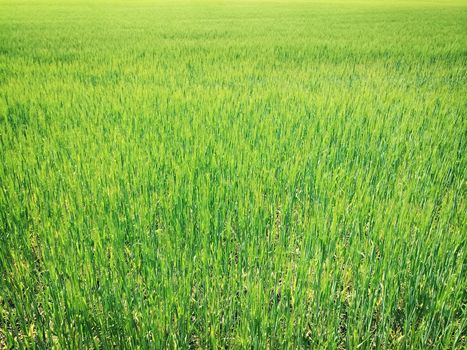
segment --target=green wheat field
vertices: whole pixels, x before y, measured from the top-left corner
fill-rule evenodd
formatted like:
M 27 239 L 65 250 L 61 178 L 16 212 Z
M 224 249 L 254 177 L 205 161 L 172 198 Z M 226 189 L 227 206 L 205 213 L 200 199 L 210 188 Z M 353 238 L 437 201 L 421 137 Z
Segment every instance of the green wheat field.
M 297 1 L 228 0 L 172 1 L 0 0 L 0 349 L 465 349 L 467 345 L 467 1 L 461 1 Z

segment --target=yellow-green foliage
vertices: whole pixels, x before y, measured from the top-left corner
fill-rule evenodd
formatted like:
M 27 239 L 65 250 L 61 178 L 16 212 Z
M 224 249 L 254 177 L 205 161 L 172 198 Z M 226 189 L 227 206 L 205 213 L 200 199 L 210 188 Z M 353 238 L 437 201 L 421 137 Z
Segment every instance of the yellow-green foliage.
M 422 1 L 166 1 L 0 1 L 0 348 L 140 348 L 371 349 L 462 348 L 466 346 L 466 191 L 467 2 Z

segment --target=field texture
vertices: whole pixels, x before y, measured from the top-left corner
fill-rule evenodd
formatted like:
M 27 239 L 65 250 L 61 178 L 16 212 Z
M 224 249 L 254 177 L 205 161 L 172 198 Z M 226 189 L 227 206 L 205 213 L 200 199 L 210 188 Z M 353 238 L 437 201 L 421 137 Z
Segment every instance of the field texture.
M 467 114 L 467 1 L 404 1 L 280 2 L 276 1 L 148 2 L 0 1 L 0 348 L 81 349 L 91 348 L 366 349 L 461 349 L 467 346 L 466 156 Z

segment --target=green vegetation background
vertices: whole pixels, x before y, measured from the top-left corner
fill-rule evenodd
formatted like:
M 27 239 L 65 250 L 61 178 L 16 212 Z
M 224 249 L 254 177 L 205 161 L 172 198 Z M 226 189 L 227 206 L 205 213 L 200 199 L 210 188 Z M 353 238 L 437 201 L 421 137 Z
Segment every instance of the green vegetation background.
M 465 183 L 466 172 L 467 2 L 430 1 L 292 1 L 60 2 L 0 1 L 0 348 L 258 348 L 369 349 L 466 348 L 467 314 Z

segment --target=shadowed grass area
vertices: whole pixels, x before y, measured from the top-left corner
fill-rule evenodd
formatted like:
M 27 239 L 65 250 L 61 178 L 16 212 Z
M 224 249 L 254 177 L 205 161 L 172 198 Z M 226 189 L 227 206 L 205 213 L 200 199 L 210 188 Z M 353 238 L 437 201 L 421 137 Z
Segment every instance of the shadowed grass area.
M 379 1 L 198 1 L 152 2 L 0 1 L 0 348 L 136 348 L 375 349 L 462 348 L 466 346 L 466 191 L 467 2 Z

